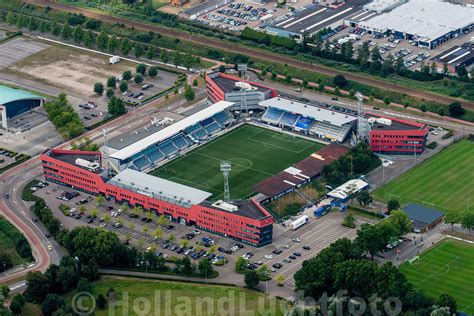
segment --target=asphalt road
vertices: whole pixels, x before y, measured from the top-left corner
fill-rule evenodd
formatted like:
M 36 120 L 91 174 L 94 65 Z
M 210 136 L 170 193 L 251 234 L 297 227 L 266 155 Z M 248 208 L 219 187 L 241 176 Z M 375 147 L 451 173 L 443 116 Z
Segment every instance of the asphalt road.
M 111 23 L 121 23 L 134 28 L 143 30 L 156 32 L 171 38 L 177 38 L 188 42 L 218 49 L 233 53 L 238 52 L 246 55 L 250 57 L 282 64 L 287 64 L 298 69 L 309 70 L 326 75 L 333 76 L 339 74 L 343 74 L 347 79 L 384 89 L 395 91 L 416 97 L 441 103 L 448 104 L 454 101 L 460 101 L 463 106 L 468 109 L 474 110 L 474 102 L 471 102 L 416 89 L 400 86 L 393 83 L 387 83 L 380 80 L 349 72 L 340 71 L 323 66 L 302 61 L 286 56 L 272 53 L 220 40 L 207 37 L 196 36 L 184 31 L 174 29 L 170 29 L 154 24 L 153 25 L 113 16 L 98 12 L 63 4 L 57 3 L 51 0 L 33 0 L 31 1 L 24 1 L 37 5 L 44 6 L 48 6 L 54 9 L 78 14 L 81 13 L 88 17 Z

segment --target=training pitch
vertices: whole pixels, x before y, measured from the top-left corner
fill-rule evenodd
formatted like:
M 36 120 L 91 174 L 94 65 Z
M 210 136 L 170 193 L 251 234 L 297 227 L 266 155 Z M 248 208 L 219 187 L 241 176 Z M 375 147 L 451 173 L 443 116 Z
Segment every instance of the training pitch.
M 473 290 L 474 278 L 474 246 L 466 243 L 450 239 L 446 239 L 433 248 L 421 254 L 419 259 L 415 261 L 411 264 L 407 263 L 403 264 L 400 269 L 414 285 L 417 288 L 423 289 L 425 293 L 433 298 L 438 298 L 440 294 L 447 293 L 454 297 L 457 303 L 458 312 L 463 312 L 469 315 L 474 315 L 474 292 Z
M 452 210 L 463 212 L 469 209 L 474 212 L 474 199 L 468 200 L 474 196 L 474 142 L 463 140 L 450 146 L 441 152 L 374 192 L 375 198 L 386 202 L 391 199 L 400 200 L 402 205 L 411 202 L 419 203 L 445 211 Z
M 323 147 L 324 145 L 308 140 L 274 131 L 269 130 L 251 125 L 243 125 L 237 128 L 151 172 L 151 174 L 213 193 L 212 200 L 223 199 L 223 175 L 220 169 L 220 161 L 230 161 L 232 165 L 229 180 L 231 198 L 236 199 L 245 198 L 252 194 L 251 187 L 263 180 L 283 170 L 310 155 Z

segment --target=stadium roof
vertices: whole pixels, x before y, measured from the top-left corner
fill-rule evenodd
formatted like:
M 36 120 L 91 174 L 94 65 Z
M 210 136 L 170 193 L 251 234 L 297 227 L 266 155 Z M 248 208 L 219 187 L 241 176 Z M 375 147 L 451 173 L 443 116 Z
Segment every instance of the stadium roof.
M 438 0 L 410 0 L 387 13 L 375 16 L 369 20 L 360 23 L 360 27 L 376 28 L 386 30 L 392 30 L 402 32 L 413 35 L 417 35 L 420 39 L 425 38 L 425 41 L 429 41 L 434 40 L 452 31 L 469 26 L 474 23 L 474 7 L 455 4 Z
M 34 94 L 24 90 L 8 87 L 9 86 L 0 85 L 0 104 L 4 105 L 10 102 L 22 100 L 37 99 L 45 99 L 42 97 Z
M 278 97 L 266 100 L 259 103 L 259 105 L 266 107 L 272 107 L 291 112 L 296 113 L 308 117 L 310 117 L 318 121 L 325 121 L 330 123 L 334 125 L 340 126 L 354 121 L 358 119 L 353 116 L 314 106 L 307 104 Z
M 167 180 L 153 176 L 131 169 L 126 169 L 108 181 L 109 183 L 138 193 L 164 201 L 183 206 L 188 208 L 195 204 L 201 203 L 213 194 L 190 187 Z
M 363 180 L 357 179 L 353 179 L 348 181 L 342 185 L 331 191 L 327 194 L 328 196 L 340 199 L 345 199 L 349 197 L 350 195 L 358 192 L 368 186 L 368 183 L 364 182 Z
M 122 160 L 126 159 L 161 141 L 162 141 L 178 133 L 187 127 L 197 123 L 218 113 L 233 105 L 233 102 L 220 101 L 194 114 L 183 119 L 140 140 L 110 155 L 111 158 Z

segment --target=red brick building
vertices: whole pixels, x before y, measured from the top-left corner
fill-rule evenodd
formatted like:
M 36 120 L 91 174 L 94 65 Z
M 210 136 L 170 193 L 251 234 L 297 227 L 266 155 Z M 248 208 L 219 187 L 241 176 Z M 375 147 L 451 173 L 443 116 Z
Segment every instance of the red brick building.
M 102 167 L 101 154 L 96 152 L 88 152 L 48 149 L 41 154 L 40 158 L 42 162 L 44 174 L 46 180 L 66 186 L 95 195 L 103 194 L 108 200 L 121 204 L 126 203 L 132 206 L 139 206 L 146 210 L 165 215 L 170 220 L 185 225 L 194 225 L 203 230 L 228 237 L 251 245 L 258 246 L 271 243 L 273 218 L 270 214 L 253 199 L 226 203 L 212 203 L 206 200 L 212 194 L 130 169 L 126 169 L 117 175 L 109 178 L 106 171 Z
M 396 118 L 386 117 L 370 113 L 366 113 L 365 115 L 368 119 L 370 127 L 369 138 L 371 150 L 376 153 L 392 155 L 408 155 L 421 154 L 425 149 L 429 130 L 427 125 L 420 123 L 400 119 Z
M 210 102 L 215 103 L 221 101 L 225 101 L 234 102 L 236 107 L 247 107 L 250 109 L 257 107 L 259 102 L 278 96 L 275 90 L 256 83 L 244 80 L 224 73 L 217 72 L 215 73 L 206 74 L 206 83 L 208 98 Z

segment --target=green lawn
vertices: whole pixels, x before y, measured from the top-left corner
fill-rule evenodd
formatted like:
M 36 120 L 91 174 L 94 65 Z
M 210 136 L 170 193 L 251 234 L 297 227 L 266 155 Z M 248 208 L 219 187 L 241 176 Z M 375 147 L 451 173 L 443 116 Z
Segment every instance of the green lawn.
M 427 206 L 433 206 L 442 210 L 456 210 L 462 212 L 467 210 L 469 205 L 471 211 L 474 211 L 474 143 L 467 140 L 463 140 L 451 146 L 379 189 L 374 192 L 375 198 L 384 201 L 391 199 L 401 200 L 401 205 L 410 202 L 423 203 L 428 202 Z
M 96 298 L 100 292 L 105 295 L 109 289 L 113 288 L 116 294 L 116 300 L 128 303 L 128 315 L 222 315 L 228 313 L 235 315 L 263 315 L 259 312 L 259 307 L 268 309 L 273 304 L 275 312 L 270 315 L 284 315 L 279 306 L 283 305 L 283 301 L 267 298 L 263 293 L 237 287 L 199 284 L 119 277 L 103 276 L 99 281 L 94 283 L 92 287 L 92 293 Z M 116 310 L 111 314 L 106 310 L 96 310 L 94 315 L 98 316 L 105 315 L 125 315 L 122 304 L 112 309 Z M 73 292 L 66 297 L 66 302 L 72 302 Z M 264 307 L 259 300 L 265 303 Z
M 324 146 L 324 145 L 300 138 L 250 125 L 243 125 L 179 158 L 174 160 L 155 170 L 151 174 L 187 185 L 213 193 L 212 200 L 222 198 L 223 192 L 223 177 L 219 165 L 221 161 L 228 160 L 233 164 L 229 179 L 231 198 L 235 199 L 248 197 L 252 192 L 251 187 L 256 184 L 310 155 Z
M 401 270 L 414 285 L 416 287 L 424 290 L 427 295 L 436 298 L 443 293 L 447 293 L 451 295 L 456 299 L 458 310 L 470 315 L 474 315 L 474 273 L 474 246 L 463 242 L 447 239 L 436 246 L 420 255 L 420 259 L 413 262 L 413 264 L 405 263 L 400 268 Z

